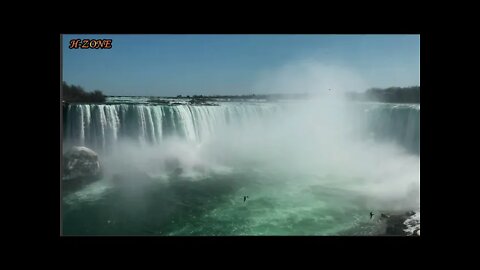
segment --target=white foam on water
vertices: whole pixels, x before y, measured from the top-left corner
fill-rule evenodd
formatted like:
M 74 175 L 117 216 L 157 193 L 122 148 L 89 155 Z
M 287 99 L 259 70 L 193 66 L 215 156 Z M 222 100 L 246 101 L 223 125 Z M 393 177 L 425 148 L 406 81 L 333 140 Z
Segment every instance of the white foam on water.
M 86 186 L 80 190 L 65 196 L 63 200 L 66 204 L 73 205 L 79 203 L 90 202 L 94 202 L 102 198 L 105 193 L 113 187 L 110 183 L 104 180 L 99 181 L 95 182 Z

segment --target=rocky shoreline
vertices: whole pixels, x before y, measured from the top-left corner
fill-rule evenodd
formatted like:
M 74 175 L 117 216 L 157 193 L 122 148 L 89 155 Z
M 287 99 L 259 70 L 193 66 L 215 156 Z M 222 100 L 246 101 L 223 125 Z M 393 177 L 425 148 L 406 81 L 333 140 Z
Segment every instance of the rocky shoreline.
M 420 236 L 420 212 L 410 211 L 405 213 L 399 214 L 391 214 L 393 215 L 384 214 L 379 218 L 385 222 L 385 232 L 380 235 L 389 236 Z

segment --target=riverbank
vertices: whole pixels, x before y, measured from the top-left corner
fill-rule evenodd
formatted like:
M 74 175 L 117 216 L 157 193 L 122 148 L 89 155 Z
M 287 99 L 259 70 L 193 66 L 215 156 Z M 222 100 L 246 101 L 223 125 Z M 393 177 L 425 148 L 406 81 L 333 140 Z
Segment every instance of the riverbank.
M 385 232 L 380 235 L 389 236 L 420 236 L 420 212 L 411 211 L 399 214 L 386 214 L 380 217 L 380 218 L 384 224 L 385 228 Z

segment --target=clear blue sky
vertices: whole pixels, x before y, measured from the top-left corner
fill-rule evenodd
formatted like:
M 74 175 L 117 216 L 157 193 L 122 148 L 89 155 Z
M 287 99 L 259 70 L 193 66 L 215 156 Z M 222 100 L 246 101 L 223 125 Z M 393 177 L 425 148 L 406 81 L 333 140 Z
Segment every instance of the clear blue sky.
M 262 77 L 290 64 L 306 59 L 315 61 L 324 65 L 332 65 L 352 71 L 367 83 L 361 87 L 379 87 L 420 85 L 420 35 L 415 35 L 63 35 L 63 80 L 70 84 L 81 85 L 88 91 L 98 89 L 109 95 L 149 95 L 168 96 L 200 94 L 240 94 L 261 93 L 263 89 L 255 89 Z M 111 38 L 113 41 L 111 50 L 93 49 L 69 49 L 69 40 L 75 38 Z

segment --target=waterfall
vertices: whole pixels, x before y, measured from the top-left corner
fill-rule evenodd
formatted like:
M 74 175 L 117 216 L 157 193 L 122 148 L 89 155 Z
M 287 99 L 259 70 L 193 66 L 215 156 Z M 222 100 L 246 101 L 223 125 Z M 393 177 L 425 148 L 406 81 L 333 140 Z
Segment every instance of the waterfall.
M 64 141 L 68 143 L 90 147 L 103 150 L 114 145 L 119 140 L 126 138 L 135 140 L 142 144 L 160 144 L 164 138 L 171 136 L 177 136 L 193 142 L 200 142 L 214 134 L 216 130 L 225 125 L 235 123 L 227 119 L 234 117 L 242 123 L 250 119 L 258 118 L 257 110 L 269 110 L 268 106 L 258 107 L 254 105 L 220 106 L 200 106 L 182 105 L 174 106 L 139 104 L 69 104 L 64 111 L 65 122 L 64 131 Z M 246 109 L 245 106 L 253 108 Z
M 161 144 L 164 139 L 173 136 L 180 137 L 188 141 L 199 143 L 211 137 L 225 126 L 236 126 L 240 128 L 247 128 L 254 123 L 258 123 L 267 117 L 277 114 L 286 108 L 285 104 L 259 103 L 238 103 L 233 102 L 212 106 L 178 105 L 174 106 L 150 104 L 71 104 L 65 105 L 64 110 L 65 123 L 64 128 L 64 142 L 68 144 L 85 146 L 102 151 L 114 146 L 119 140 L 126 139 L 134 140 L 143 145 L 154 144 Z M 413 153 L 419 154 L 420 128 L 420 105 L 370 104 L 363 104 L 358 109 L 362 114 L 364 123 L 368 130 L 368 135 L 376 140 L 390 141 L 401 145 Z

